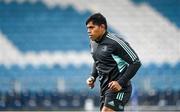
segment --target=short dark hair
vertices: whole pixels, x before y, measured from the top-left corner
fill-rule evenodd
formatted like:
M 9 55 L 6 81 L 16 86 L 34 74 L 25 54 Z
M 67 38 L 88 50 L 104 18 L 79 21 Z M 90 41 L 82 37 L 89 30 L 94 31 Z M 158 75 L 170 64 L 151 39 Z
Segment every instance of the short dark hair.
M 96 13 L 92 15 L 86 20 L 86 25 L 90 22 L 91 22 L 92 20 L 93 24 L 98 25 L 104 24 L 105 25 L 105 29 L 107 29 L 107 25 L 106 18 L 100 13 Z

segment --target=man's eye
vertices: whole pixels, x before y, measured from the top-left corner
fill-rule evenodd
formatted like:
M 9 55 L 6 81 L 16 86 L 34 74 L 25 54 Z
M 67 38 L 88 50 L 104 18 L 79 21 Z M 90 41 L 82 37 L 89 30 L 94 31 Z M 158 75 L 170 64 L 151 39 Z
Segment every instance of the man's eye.
M 95 27 L 91 26 L 89 28 L 91 29 Z

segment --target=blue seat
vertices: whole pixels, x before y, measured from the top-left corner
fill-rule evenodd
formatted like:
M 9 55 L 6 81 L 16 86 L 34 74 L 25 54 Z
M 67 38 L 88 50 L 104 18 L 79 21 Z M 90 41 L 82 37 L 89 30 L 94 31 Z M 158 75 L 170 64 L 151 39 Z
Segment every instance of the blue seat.
M 9 40 L 23 52 L 31 51 L 35 51 L 38 52 L 44 50 L 52 51 L 56 51 L 61 50 L 61 51 L 72 50 L 87 50 L 89 47 L 84 45 L 88 45 L 88 40 L 84 22 L 85 22 L 85 20 L 90 14 L 89 12 L 81 13 L 77 12 L 74 8 L 75 7 L 70 6 L 64 9 L 59 7 L 56 7 L 50 10 L 43 3 L 39 2 L 33 5 L 28 3 L 27 2 L 20 5 L 14 2 L 7 5 L 3 2 L 1 4 L 1 8 L 2 12 L 0 15 L 1 18 L 2 16 L 3 21 L 0 21 L 0 28 L 2 32 L 6 34 Z M 20 13 L 23 8 L 24 13 Z M 12 15 L 10 14 L 13 13 Z
M 166 18 L 171 22 L 173 23 L 171 24 L 175 24 L 178 28 L 180 28 L 180 24 L 179 20 L 180 16 L 180 9 L 179 4 L 180 6 L 180 1 L 178 0 L 130 0 L 137 4 L 143 3 L 147 3 L 149 5 L 162 15 Z

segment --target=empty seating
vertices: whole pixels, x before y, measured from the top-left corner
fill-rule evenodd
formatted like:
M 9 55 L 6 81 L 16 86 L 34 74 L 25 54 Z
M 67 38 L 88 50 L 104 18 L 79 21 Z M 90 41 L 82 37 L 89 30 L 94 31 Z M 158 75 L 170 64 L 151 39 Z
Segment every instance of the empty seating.
M 170 1 L 168 0 L 152 0 L 148 1 L 142 0 L 138 0 L 116 1 L 117 3 L 110 1 L 106 2 L 103 4 L 98 1 L 97 4 L 101 4 L 99 8 L 107 15 L 109 21 L 112 22 L 110 29 L 110 31 L 123 30 L 131 36 L 138 37 L 136 38 L 128 38 L 133 44 L 142 54 L 143 61 L 151 62 L 141 67 L 132 81 L 135 85 L 138 91 L 134 96 L 134 100 L 138 99 L 137 103 L 140 105 L 157 105 L 161 106 L 172 105 L 180 105 L 180 86 L 180 62 L 176 62 L 174 66 L 173 64 L 166 62 L 163 63 L 168 55 L 179 57 L 178 53 L 179 37 L 178 29 L 180 25 L 179 18 L 179 1 L 175 0 Z M 4 63 L 0 63 L 0 110 L 64 110 L 68 108 L 75 109 L 83 109 L 87 98 L 93 99 L 95 106 L 99 106 L 98 83 L 92 93 L 88 93 L 89 89 L 86 84 L 86 79 L 91 71 L 91 67 L 86 64 L 79 66 L 75 66 L 71 64 L 64 67 L 54 64 L 51 67 L 43 64 L 36 66 L 30 64 L 23 67 L 15 64 L 10 66 L 4 65 Z M 49 52 L 49 54 L 59 51 L 75 51 L 80 52 L 89 50 L 89 43 L 85 23 L 87 17 L 91 14 L 90 11 L 78 12 L 73 5 L 63 8 L 59 6 L 49 8 L 39 0 L 33 4 L 26 2 L 19 4 L 14 1 L 8 4 L 0 1 L 0 31 L 9 42 L 12 43 L 12 49 L 15 49 L 23 55 L 30 52 L 41 55 L 42 52 Z M 138 2 L 145 2 L 151 6 L 164 16 L 161 18 L 155 18 L 160 16 L 148 11 L 144 14 L 144 10 L 148 7 L 142 7 L 140 8 L 133 4 Z M 149 60 L 145 57 L 153 57 L 153 52 L 157 52 L 158 60 Z M 113 11 L 107 7 L 109 4 L 117 10 Z M 167 55 L 158 55 L 162 51 L 166 51 Z M 165 24 L 164 19 L 165 18 L 172 22 Z M 169 24 L 171 24 L 171 29 L 162 29 L 166 26 L 167 28 Z M 145 49 L 144 46 L 153 49 L 149 50 Z M 170 46 L 166 50 L 166 44 Z M 155 63 L 160 60 L 161 64 Z M 154 28 L 155 24 L 159 27 Z M 4 59 L 3 54 L 0 58 Z M 140 10 L 135 11 L 136 8 Z M 142 44 L 143 47 L 138 46 Z M 175 24 L 175 28 L 172 24 Z M 167 31 L 169 33 L 163 33 Z M 170 49 L 176 49 L 173 51 Z M 158 43 L 153 43 L 154 41 Z M 161 43 L 166 43 L 162 45 Z
M 19 3 L 14 2 L 8 5 L 2 2 L 0 5 L 2 13 L 0 13 L 1 19 L 4 21 L 0 21 L 1 28 L 0 26 L 0 28 L 2 32 L 6 34 L 8 38 L 12 41 L 12 43 L 16 45 L 20 50 L 24 52 L 31 51 L 36 51 L 36 52 L 44 50 L 55 51 L 59 50 L 63 51 L 70 50 L 87 50 L 88 48 L 88 39 L 85 24 L 85 20 L 90 13 L 85 13 L 81 14 L 76 11 L 75 11 L 73 7 L 68 7 L 65 9 L 58 8 L 56 7 L 52 9 L 48 10 L 47 10 L 46 6 L 39 2 L 35 4 L 25 3 L 21 5 L 17 4 Z

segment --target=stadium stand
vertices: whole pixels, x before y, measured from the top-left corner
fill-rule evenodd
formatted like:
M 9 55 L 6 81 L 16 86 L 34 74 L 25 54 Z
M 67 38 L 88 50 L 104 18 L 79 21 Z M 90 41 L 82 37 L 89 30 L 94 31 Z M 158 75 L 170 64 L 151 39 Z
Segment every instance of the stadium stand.
M 0 2 L 0 44 L 2 45 L 0 48 L 0 110 L 79 110 L 83 110 L 85 106 L 85 101 L 89 98 L 93 99 L 95 107 L 99 106 L 98 86 L 90 93 L 86 85 L 85 81 L 91 71 L 89 57 L 87 57 L 89 51 L 88 47 L 89 43 L 84 22 L 91 13 L 98 10 L 103 13 L 109 18 L 108 21 L 112 22 L 110 25 L 110 30 L 118 32 L 123 31 L 131 37 L 127 37 L 138 52 L 144 63 L 133 80 L 134 87 L 135 87 L 131 102 L 137 100 L 137 105 L 180 106 L 180 62 L 179 57 L 180 53 L 179 40 L 180 30 L 179 32 L 180 25 L 179 21 L 180 15 L 180 11 L 179 7 L 180 3 L 178 0 L 129 0 L 123 1 L 115 0 L 115 2 L 108 0 L 105 2 L 93 0 L 89 7 L 85 1 L 74 2 L 76 1 L 61 1 L 57 3 L 61 6 L 56 5 L 50 8 L 44 4 L 44 1 L 39 0 L 34 3 L 27 2 L 27 1 L 20 3 L 16 1 L 8 1 L 4 0 Z M 156 54 L 157 59 L 151 57 Z M 75 55 L 79 59 L 72 57 Z M 158 12 L 151 13 L 155 10 Z M 143 47 L 147 46 L 148 50 Z M 147 4 L 150 8 L 146 8 Z M 108 8 L 110 7 L 114 7 L 114 9 Z M 143 13 L 145 9 L 147 13 Z M 163 29 L 163 27 L 167 27 L 167 29 Z M 100 6 L 99 9 L 95 6 Z M 68 6 L 62 6 L 66 4 Z M 157 27 L 153 29 L 155 25 Z
M 86 31 L 84 23 L 85 19 L 87 18 L 90 13 L 86 12 L 82 14 L 77 14 L 79 13 L 75 11 L 72 6 L 70 6 L 65 9 L 61 9 L 56 7 L 52 9 L 48 10 L 45 5 L 40 2 L 35 3 L 37 4 L 24 3 L 21 5 L 14 2 L 7 4 L 1 2 L 0 6 L 2 11 L 1 16 L 1 31 L 7 35 L 8 39 L 10 39 L 12 43 L 16 45 L 17 48 L 23 52 L 32 51 L 39 52 L 37 51 L 47 50 L 52 52 L 55 51 L 59 50 L 63 51 L 70 50 L 87 50 L 89 46 L 85 46 L 83 45 L 88 45 L 88 38 L 84 38 L 86 37 Z M 72 33 L 72 32 L 76 32 L 77 33 Z M 21 12 L 23 9 L 23 13 Z
M 161 15 L 165 16 L 165 18 L 172 22 L 172 24 L 176 25 L 179 29 L 180 27 L 180 23 L 178 21 L 180 20 L 177 18 L 180 18 L 180 7 L 176 7 L 179 5 L 180 5 L 180 1 L 176 0 L 170 0 L 172 1 L 166 0 L 157 0 L 159 1 L 155 0 L 130 0 L 137 4 L 146 3 L 153 7 L 156 11 L 160 12 Z

